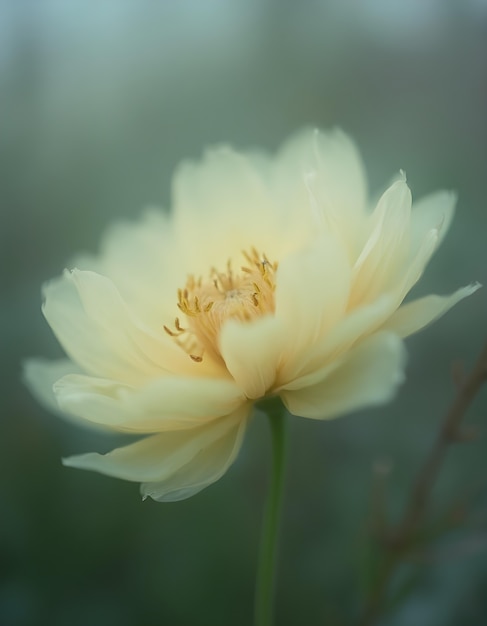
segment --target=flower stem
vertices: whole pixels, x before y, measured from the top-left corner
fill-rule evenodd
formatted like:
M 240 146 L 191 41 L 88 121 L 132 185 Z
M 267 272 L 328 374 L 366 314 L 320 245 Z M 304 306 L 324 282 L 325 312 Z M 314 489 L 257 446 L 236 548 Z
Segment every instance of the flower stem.
M 284 483 L 284 472 L 287 432 L 287 427 L 284 409 L 280 403 L 276 407 L 276 400 L 272 403 L 268 402 L 263 408 L 266 412 L 271 430 L 272 444 L 272 467 L 271 482 L 267 500 L 262 529 L 260 550 L 256 584 L 254 626 L 272 626 L 273 620 L 273 605 L 275 585 L 275 575 L 279 525 Z

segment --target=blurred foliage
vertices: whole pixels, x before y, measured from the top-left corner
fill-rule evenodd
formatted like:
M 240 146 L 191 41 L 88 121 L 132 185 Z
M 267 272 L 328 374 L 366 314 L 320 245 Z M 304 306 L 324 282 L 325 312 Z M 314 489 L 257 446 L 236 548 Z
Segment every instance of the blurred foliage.
M 453 228 L 415 293 L 447 293 L 474 280 L 485 282 L 485 180 L 487 161 L 487 6 L 484 0 L 387 0 L 294 2 L 187 0 L 177 3 L 122 0 L 104 2 L 4 0 L 0 3 L 0 165 L 2 170 L 1 247 L 2 260 L 1 343 L 2 414 L 0 440 L 0 623 L 9 626 L 145 625 L 246 626 L 251 622 L 254 569 L 270 453 L 266 425 L 255 421 L 237 464 L 219 483 L 190 500 L 175 504 L 141 502 L 135 485 L 61 467 L 60 458 L 74 452 L 106 447 L 107 442 L 45 413 L 30 397 L 20 381 L 21 360 L 31 355 L 59 356 L 60 351 L 40 313 L 39 284 L 60 272 L 74 254 L 84 249 L 96 250 L 102 231 L 117 218 L 135 218 L 147 204 L 169 207 L 171 172 L 181 159 L 198 157 L 206 145 L 221 142 L 274 149 L 290 132 L 304 125 L 341 126 L 355 137 L 364 156 L 375 193 L 397 169 L 405 169 L 415 197 L 442 186 L 459 190 L 460 203 Z M 439 420 L 453 394 L 448 365 L 456 357 L 471 361 L 485 338 L 485 293 L 479 292 L 423 334 L 408 341 L 410 360 L 407 382 L 391 406 L 324 423 L 293 419 L 278 590 L 278 625 L 339 626 L 355 623 L 361 605 L 359 570 L 366 582 L 374 574 L 369 560 L 361 571 L 356 564 L 367 548 L 373 463 L 385 457 L 392 462 L 387 498 L 390 515 L 397 518 L 414 472 L 431 442 Z M 487 622 L 487 553 L 481 540 L 442 559 L 432 558 L 421 564 L 419 580 L 383 623 L 395 626 L 471 626 Z M 451 450 L 432 504 L 434 511 L 443 511 L 487 471 L 484 439 Z M 485 536 L 487 499 L 484 482 L 473 507 L 469 501 L 462 537 Z M 479 423 L 486 409 L 485 394 L 477 399 L 470 421 Z

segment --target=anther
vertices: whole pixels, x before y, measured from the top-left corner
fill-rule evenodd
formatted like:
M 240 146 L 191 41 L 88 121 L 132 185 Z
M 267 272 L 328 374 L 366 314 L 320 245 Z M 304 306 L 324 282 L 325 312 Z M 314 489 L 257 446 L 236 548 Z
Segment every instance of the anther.
M 213 266 L 207 279 L 195 274 L 189 275 L 185 287 L 177 291 L 177 306 L 180 312 L 186 316 L 181 322 L 181 317 L 176 317 L 174 323 L 171 327 L 164 326 L 164 330 L 186 353 L 193 361 L 199 363 L 204 359 L 207 352 L 212 355 L 219 354 L 218 345 L 218 336 L 221 326 L 226 319 L 233 318 L 247 323 L 264 313 L 274 311 L 275 272 L 278 263 L 271 263 L 266 255 L 258 252 L 254 246 L 242 252 L 243 266 L 236 272 L 231 259 L 227 261 L 225 271 L 220 272 Z
M 185 329 L 181 327 L 180 322 L 178 317 L 176 317 L 175 320 L 175 328 L 180 332 L 184 332 L 185 330 Z

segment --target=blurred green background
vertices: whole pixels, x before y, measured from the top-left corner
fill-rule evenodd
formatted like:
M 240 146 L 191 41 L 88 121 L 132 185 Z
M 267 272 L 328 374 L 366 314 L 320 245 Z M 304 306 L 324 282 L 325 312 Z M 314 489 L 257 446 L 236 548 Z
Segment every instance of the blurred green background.
M 333 0 L 293 2 L 200 0 L 162 1 L 108 0 L 104 2 L 1 0 L 0 5 L 0 118 L 2 299 L 1 303 L 0 544 L 0 624 L 7 626 L 156 626 L 247 626 L 251 623 L 254 569 L 270 452 L 267 425 L 255 420 L 237 463 L 220 482 L 188 501 L 172 504 L 141 502 L 136 485 L 61 467 L 61 456 L 109 445 L 86 431 L 78 430 L 41 409 L 20 382 L 21 361 L 30 355 L 57 357 L 62 353 L 40 313 L 40 284 L 60 272 L 75 252 L 96 250 L 105 228 L 117 218 L 135 219 L 146 205 L 169 206 L 171 172 L 182 158 L 199 156 L 206 145 L 224 141 L 243 148 L 259 146 L 272 150 L 291 132 L 304 125 L 341 126 L 357 140 L 365 159 L 373 190 L 379 190 L 400 167 L 406 170 L 415 198 L 441 187 L 457 189 L 460 200 L 453 228 L 415 293 L 448 293 L 474 280 L 486 283 L 487 78 L 487 3 L 483 0 Z M 323 424 L 293 417 L 278 589 L 278 625 L 355 625 L 371 567 L 365 556 L 374 463 L 385 460 L 392 465 L 387 487 L 391 514 L 398 515 L 411 480 L 452 397 L 449 362 L 462 357 L 469 365 L 486 338 L 486 295 L 483 289 L 419 336 L 409 339 L 408 379 L 392 405 Z M 471 626 L 487 623 L 487 463 L 485 438 L 451 450 L 431 507 L 436 520 L 456 503 L 467 507 L 462 526 L 431 544 L 428 553 L 416 555 L 417 584 L 405 602 L 379 623 L 397 626 Z M 474 405 L 468 421 L 485 427 L 486 391 Z

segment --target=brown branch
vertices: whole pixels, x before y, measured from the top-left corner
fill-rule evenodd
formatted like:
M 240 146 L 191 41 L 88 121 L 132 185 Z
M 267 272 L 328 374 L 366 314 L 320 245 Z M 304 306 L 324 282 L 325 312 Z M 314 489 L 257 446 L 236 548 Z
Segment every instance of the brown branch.
M 452 404 L 445 417 L 435 442 L 413 484 L 402 518 L 397 526 L 388 535 L 384 543 L 387 552 L 385 561 L 382 571 L 372 592 L 368 599 L 360 625 L 365 626 L 372 626 L 377 619 L 392 576 L 411 545 L 425 514 L 428 501 L 450 444 L 468 440 L 467 433 L 461 431 L 460 426 L 468 408 L 483 385 L 487 380 L 487 344 L 486 344 L 470 373 L 464 377 L 458 387 L 457 393 Z

